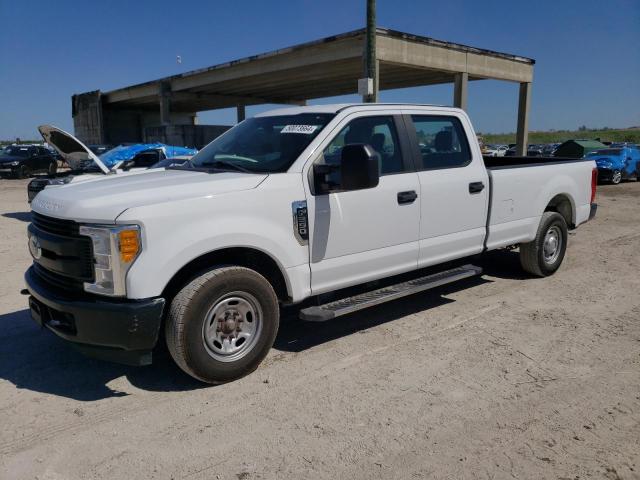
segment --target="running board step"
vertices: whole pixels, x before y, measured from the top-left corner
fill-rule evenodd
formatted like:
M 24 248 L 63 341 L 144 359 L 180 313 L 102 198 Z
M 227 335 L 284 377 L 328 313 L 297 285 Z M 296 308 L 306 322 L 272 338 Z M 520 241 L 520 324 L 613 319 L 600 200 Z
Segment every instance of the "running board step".
M 301 310 L 299 314 L 300 319 L 307 321 L 321 322 L 331 320 L 337 317 L 393 300 L 467 278 L 482 274 L 482 268 L 470 264 L 456 268 L 378 289 L 351 297 L 335 301 L 323 305 L 309 307 Z

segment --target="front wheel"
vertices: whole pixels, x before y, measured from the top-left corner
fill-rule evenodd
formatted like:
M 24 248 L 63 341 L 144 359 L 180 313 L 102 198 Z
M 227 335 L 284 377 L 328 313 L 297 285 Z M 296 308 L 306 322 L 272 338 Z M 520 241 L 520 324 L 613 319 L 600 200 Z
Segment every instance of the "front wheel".
M 57 161 L 52 161 L 49 165 L 47 171 L 48 175 L 51 176 L 55 176 L 57 171 Z
M 551 275 L 559 268 L 564 258 L 566 250 L 568 237 L 568 230 L 566 222 L 563 216 L 555 212 L 544 212 L 541 219 L 535 238 L 533 241 L 520 245 L 520 260 L 522 268 L 526 271 L 536 276 L 543 277 Z
M 26 165 L 20 165 L 17 171 L 16 175 L 18 179 L 24 179 L 29 177 L 31 172 L 30 168 Z
M 270 283 L 260 274 L 247 268 L 232 266 L 212 269 L 195 278 L 182 289 L 172 301 L 167 317 L 165 328 L 167 346 L 173 359 L 188 374 L 206 383 L 217 384 L 234 380 L 253 372 L 265 357 L 275 340 L 279 323 L 279 306 L 277 297 Z

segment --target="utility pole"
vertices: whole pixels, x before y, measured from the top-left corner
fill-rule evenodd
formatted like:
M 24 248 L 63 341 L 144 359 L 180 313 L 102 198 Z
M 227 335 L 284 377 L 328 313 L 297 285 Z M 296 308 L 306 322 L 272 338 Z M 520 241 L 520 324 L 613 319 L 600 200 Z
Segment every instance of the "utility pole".
M 362 89 L 359 84 L 360 93 L 363 95 L 363 102 L 368 103 L 373 103 L 378 101 L 378 89 L 379 85 L 378 76 L 378 64 L 376 54 L 376 0 L 367 0 L 367 13 L 366 34 L 365 57 L 365 78 L 362 83 Z

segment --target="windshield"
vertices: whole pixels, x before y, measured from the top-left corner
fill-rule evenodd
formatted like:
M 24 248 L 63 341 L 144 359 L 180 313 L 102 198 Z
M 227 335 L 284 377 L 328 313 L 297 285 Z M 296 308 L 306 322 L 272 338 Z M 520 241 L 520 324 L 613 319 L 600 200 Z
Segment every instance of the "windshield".
M 213 141 L 191 159 L 192 168 L 205 168 L 265 173 L 285 172 L 302 152 L 335 115 L 333 114 L 304 113 L 306 114 L 259 117 L 247 119 Z
M 23 157 L 27 157 L 29 153 L 29 148 L 27 147 L 8 146 L 5 149 L 2 153 L 6 154 L 7 155 Z
M 594 151 L 589 153 L 588 155 L 591 156 L 600 156 L 604 155 L 609 156 L 618 156 L 622 153 L 622 149 L 602 149 L 600 150 Z

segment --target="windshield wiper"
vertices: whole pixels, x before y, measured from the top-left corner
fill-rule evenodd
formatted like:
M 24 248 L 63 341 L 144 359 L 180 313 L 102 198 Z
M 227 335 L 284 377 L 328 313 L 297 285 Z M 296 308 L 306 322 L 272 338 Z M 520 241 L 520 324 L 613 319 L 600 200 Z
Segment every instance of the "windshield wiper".
M 221 160 L 216 160 L 214 161 L 201 163 L 200 166 L 210 166 L 215 168 L 220 170 L 220 168 L 229 170 L 229 169 L 245 173 L 256 173 L 234 163 Z

